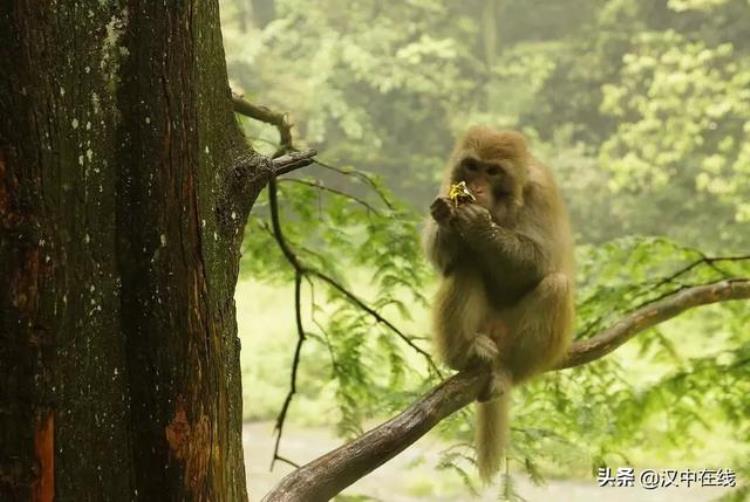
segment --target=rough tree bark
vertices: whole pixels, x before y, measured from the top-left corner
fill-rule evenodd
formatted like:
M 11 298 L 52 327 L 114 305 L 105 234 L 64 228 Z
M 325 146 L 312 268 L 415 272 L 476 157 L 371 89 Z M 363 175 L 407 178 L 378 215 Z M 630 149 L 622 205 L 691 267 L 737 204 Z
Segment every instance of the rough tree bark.
M 0 3 L 0 500 L 246 500 L 241 440 L 241 397 L 238 341 L 233 294 L 238 272 L 240 238 L 250 207 L 275 166 L 248 150 L 235 122 L 226 74 L 216 1 L 41 2 L 18 0 Z

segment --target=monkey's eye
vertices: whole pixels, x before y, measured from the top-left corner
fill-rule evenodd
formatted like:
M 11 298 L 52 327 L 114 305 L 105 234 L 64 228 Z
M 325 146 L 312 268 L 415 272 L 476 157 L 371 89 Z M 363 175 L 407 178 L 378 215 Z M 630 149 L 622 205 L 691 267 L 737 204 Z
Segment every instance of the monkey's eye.
M 464 168 L 472 172 L 476 171 L 478 168 L 477 162 L 473 159 L 464 159 L 463 164 Z
M 499 175 L 499 169 L 496 167 L 488 167 L 486 171 L 486 173 L 490 176 L 496 176 L 498 173 Z

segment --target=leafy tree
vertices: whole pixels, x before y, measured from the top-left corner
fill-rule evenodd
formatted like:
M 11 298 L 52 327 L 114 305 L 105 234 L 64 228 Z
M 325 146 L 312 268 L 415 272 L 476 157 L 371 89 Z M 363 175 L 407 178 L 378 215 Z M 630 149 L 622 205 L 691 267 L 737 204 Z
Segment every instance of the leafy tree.
M 663 234 L 722 253 L 746 243 L 741 212 L 745 189 L 742 162 L 731 161 L 738 177 L 714 169 L 714 183 L 728 185 L 723 192 L 708 189 L 706 162 L 739 158 L 743 144 L 735 139 L 733 152 L 721 149 L 709 126 L 697 126 L 715 101 L 733 115 L 742 111 L 744 43 L 733 29 L 738 11 L 732 1 L 711 5 L 568 1 L 529 10 L 525 2 L 473 2 L 456 9 L 437 2 L 419 2 L 383 9 L 365 1 L 358 9 L 339 9 L 335 1 L 312 5 L 277 1 L 277 19 L 261 29 L 248 29 L 258 42 L 226 25 L 227 44 L 245 47 L 242 57 L 229 51 L 230 72 L 245 95 L 294 111 L 295 141 L 316 146 L 325 162 L 296 181 L 285 181 L 280 203 L 283 231 L 301 259 L 356 291 L 355 284 L 345 283 L 347 268 L 365 272 L 382 267 L 407 280 L 394 289 L 375 281 L 377 301 L 389 318 L 408 317 L 410 309 L 397 306 L 404 293 L 421 303 L 427 276 L 420 267 L 415 232 L 454 133 L 469 121 L 483 121 L 522 128 L 535 141 L 535 150 L 555 168 L 568 198 L 582 245 L 580 251 L 579 338 L 585 339 L 637 308 L 684 289 L 748 274 L 742 259 L 713 260 L 697 250 L 660 238 L 640 238 L 638 233 Z M 541 380 L 525 389 L 516 408 L 513 457 L 534 476 L 552 460 L 588 459 L 594 468 L 634 449 L 667 413 L 675 419 L 664 439 L 648 441 L 667 450 L 688 442 L 681 434 L 703 421 L 693 409 L 713 405 L 712 422 L 734 424 L 744 432 L 747 416 L 739 398 L 744 388 L 746 332 L 739 328 L 747 318 L 747 308 L 729 306 L 695 314 L 681 324 L 691 334 L 688 348 L 676 346 L 668 330 L 656 329 L 637 338 L 632 347 L 648 358 L 652 378 L 634 377 L 618 356 Z M 333 287 L 334 314 L 327 318 L 326 298 L 316 293 L 320 315 L 308 333 L 321 349 L 308 349 L 315 362 L 329 354 L 340 404 L 339 427 L 347 436 L 361 432 L 361 418 L 379 407 L 393 412 L 435 380 L 410 347 L 390 333 Z M 469 442 L 468 414 L 462 412 L 447 420 L 440 429 L 462 445 Z M 443 466 L 471 478 L 470 453 L 458 448 L 447 451 Z M 254 254 L 272 244 L 270 233 L 252 232 L 248 245 Z M 246 122 L 248 135 L 274 143 L 274 130 Z M 685 64 L 688 97 L 660 81 L 676 79 Z M 647 128 L 652 106 L 669 127 L 658 134 Z M 381 200 L 385 186 L 391 186 L 407 205 Z M 730 135 L 741 137 L 741 118 L 721 123 Z M 723 333 L 712 343 L 703 343 L 698 332 L 715 329 Z M 721 392 L 707 391 L 717 374 L 722 374 Z M 372 329 L 382 329 L 378 342 L 391 338 L 385 350 L 376 344 Z M 421 346 L 425 326 L 407 335 Z M 311 289 L 331 288 L 313 276 Z M 260 74 L 243 69 L 249 62 L 262 69 Z M 351 254 L 352 243 L 366 243 L 356 255 Z M 684 129 L 698 127 L 689 144 Z M 377 181 L 373 192 L 361 176 Z M 274 264 L 280 267 L 284 257 L 276 253 Z M 406 370 L 417 360 L 416 375 Z M 696 107 L 678 106 L 689 99 Z M 715 70 L 722 78 L 707 78 Z
M 425 0 L 396 4 L 258 0 L 226 9 L 239 28 L 227 32 L 227 45 L 248 51 L 232 60 L 238 90 L 295 111 L 295 138 L 285 117 L 229 96 L 216 2 L 179 2 L 169 5 L 72 2 L 50 8 L 17 1 L 0 6 L 0 271 L 5 287 L 0 294 L 0 493 L 4 499 L 246 499 L 242 461 L 239 351 L 233 295 L 240 268 L 254 277 L 295 284 L 290 306 L 297 328 L 289 392 L 278 417 L 279 439 L 303 370 L 310 380 L 331 376 L 340 409 L 339 431 L 359 438 L 296 471 L 268 495 L 268 500 L 299 493 L 304 501 L 335 494 L 436 426 L 458 446 L 446 452 L 443 467 L 467 474 L 468 405 L 488 375 L 481 368 L 451 376 L 429 359 L 426 327 L 407 322 L 412 310 L 425 305 L 430 276 L 420 255 L 417 235 L 423 206 L 453 133 L 471 120 L 523 127 L 546 156 L 559 155 L 561 176 L 581 225 L 578 340 L 561 370 L 537 381 L 516 396 L 512 458 L 536 478 L 546 462 L 579 456 L 595 467 L 618 459 L 648 433 L 661 432 L 661 444 L 699 442 L 691 432 L 714 423 L 732 424 L 740 440 L 749 439 L 747 306 L 743 303 L 725 303 L 681 319 L 686 335 L 662 332 L 659 323 L 696 306 L 750 297 L 748 256 L 713 255 L 663 239 L 619 234 L 660 228 L 656 221 L 612 231 L 631 216 L 621 208 L 638 203 L 634 214 L 674 225 L 680 199 L 704 203 L 672 234 L 696 241 L 704 231 L 717 249 L 746 242 L 715 223 L 728 215 L 737 230 L 746 222 L 746 44 L 740 0 L 644 2 L 574 0 L 532 12 L 520 2 L 473 1 L 462 5 Z M 234 110 L 273 123 L 283 134 L 278 146 L 271 130 L 248 120 L 242 125 L 262 155 L 248 147 L 232 114 Z M 649 357 L 650 366 L 615 356 L 598 359 L 642 331 L 627 347 Z M 405 411 L 361 437 L 363 417 Z M 653 120 L 671 121 L 691 133 L 653 132 Z M 308 172 L 289 174 L 311 163 L 313 152 L 296 152 L 294 145 L 314 145 L 322 152 Z M 371 277 L 372 295 L 359 293 L 356 273 Z M 678 106 L 675 96 L 696 101 L 700 110 Z M 748 457 L 738 450 L 737 468 L 749 472 Z M 554 95 L 555 84 L 568 79 L 564 98 Z M 592 70 L 575 62 L 583 52 Z M 668 415 L 668 427 L 654 425 Z

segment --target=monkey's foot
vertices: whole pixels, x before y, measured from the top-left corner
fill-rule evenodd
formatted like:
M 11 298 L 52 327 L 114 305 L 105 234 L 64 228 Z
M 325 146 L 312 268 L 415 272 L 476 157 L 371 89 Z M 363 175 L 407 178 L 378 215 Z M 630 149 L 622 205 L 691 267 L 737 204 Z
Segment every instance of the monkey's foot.
M 499 351 L 496 344 L 489 336 L 482 334 L 477 334 L 472 343 L 471 349 L 472 355 L 479 359 L 481 361 L 486 363 L 494 361 L 499 356 Z

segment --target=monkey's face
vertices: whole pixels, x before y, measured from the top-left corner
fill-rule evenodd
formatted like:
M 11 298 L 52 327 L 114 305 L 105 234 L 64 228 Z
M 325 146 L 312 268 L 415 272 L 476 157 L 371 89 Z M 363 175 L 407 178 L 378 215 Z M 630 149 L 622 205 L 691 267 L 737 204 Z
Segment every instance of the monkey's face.
M 489 210 L 495 210 L 505 202 L 509 202 L 514 186 L 513 176 L 502 162 L 495 159 L 485 160 L 470 156 L 460 159 L 454 171 L 454 182 L 465 181 L 469 190 L 476 198 L 477 203 Z

